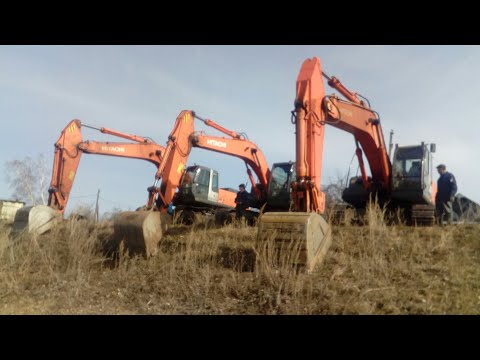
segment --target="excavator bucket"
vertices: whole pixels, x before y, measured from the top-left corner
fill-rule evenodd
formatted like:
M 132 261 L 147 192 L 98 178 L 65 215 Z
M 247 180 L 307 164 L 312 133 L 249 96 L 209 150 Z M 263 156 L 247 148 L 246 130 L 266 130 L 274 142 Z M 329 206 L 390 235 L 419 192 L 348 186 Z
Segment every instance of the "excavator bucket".
M 29 206 L 19 209 L 16 213 L 13 225 L 13 232 L 17 234 L 24 231 L 28 231 L 28 233 L 39 235 L 44 234 L 55 226 L 62 218 L 62 214 L 48 206 L 42 205 L 38 205 L 36 206 Z
M 118 214 L 114 219 L 114 226 L 113 243 L 116 244 L 123 242 L 125 249 L 132 255 L 138 254 L 146 257 L 155 256 L 158 250 L 158 244 L 162 237 L 162 224 L 160 212 L 146 211 L 130 211 Z
M 272 212 L 263 214 L 260 220 L 257 238 L 257 248 L 266 250 L 264 254 L 269 254 L 270 260 L 274 257 L 273 265 L 283 264 L 288 263 L 293 266 L 306 268 L 307 272 L 313 271 L 316 265 L 321 263 L 331 244 L 331 229 L 329 225 L 322 216 L 316 213 L 296 212 Z

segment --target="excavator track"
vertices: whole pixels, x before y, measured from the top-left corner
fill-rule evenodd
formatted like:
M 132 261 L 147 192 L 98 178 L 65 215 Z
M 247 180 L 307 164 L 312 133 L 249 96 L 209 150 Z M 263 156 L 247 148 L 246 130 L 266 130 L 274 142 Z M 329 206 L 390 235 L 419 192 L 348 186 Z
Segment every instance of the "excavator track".
M 429 226 L 433 226 L 435 223 L 435 207 L 432 205 L 422 205 L 418 204 L 412 206 L 411 216 L 411 220 L 412 224 L 418 225 Z
M 263 259 L 274 266 L 291 265 L 305 268 L 308 272 L 312 272 L 316 266 L 322 262 L 331 244 L 331 229 L 329 225 L 322 216 L 316 213 L 298 212 L 273 212 L 263 214 L 259 222 L 259 226 L 257 238 L 257 247 L 263 255 Z

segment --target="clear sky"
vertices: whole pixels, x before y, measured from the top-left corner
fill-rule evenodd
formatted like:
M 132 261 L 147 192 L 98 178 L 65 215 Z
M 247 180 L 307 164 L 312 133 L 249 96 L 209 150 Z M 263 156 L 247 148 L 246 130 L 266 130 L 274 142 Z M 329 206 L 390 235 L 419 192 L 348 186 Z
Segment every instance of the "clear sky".
M 304 59 L 318 56 L 326 73 L 337 77 L 350 89 L 366 96 L 381 117 L 386 143 L 391 129 L 395 131 L 394 144 L 411 145 L 422 142 L 438 144 L 433 164 L 443 163 L 456 176 L 460 193 L 480 203 L 480 190 L 477 184 L 480 174 L 477 158 L 480 148 L 480 46 L 252 46 L 0 46 L 0 132 L 2 139 L 0 158 L 0 199 L 11 198 L 11 192 L 6 183 L 4 166 L 6 161 L 44 153 L 52 163 L 54 143 L 67 123 L 76 117 L 86 123 L 152 138 L 163 146 L 180 110 L 189 109 L 230 129 L 246 133 L 263 151 L 269 163 L 294 160 L 294 127 L 290 122 L 290 112 L 293 108 L 296 78 Z M 114 205 L 123 209 L 134 209 L 146 203 L 147 187 L 153 184 L 155 168 L 148 162 L 86 154 L 82 158 L 68 207 L 72 209 L 79 204 L 94 204 L 96 191 L 101 190 L 100 210 L 109 211 Z M 335 128 L 326 126 L 322 183 L 327 183 L 348 171 L 355 148 L 352 136 Z M 219 171 L 221 187 L 236 187 L 239 183 L 248 181 L 243 162 L 237 159 L 194 148 L 189 162 L 212 167 Z M 88 129 L 83 129 L 84 140 L 123 141 Z M 220 134 L 198 122 L 197 129 L 213 135 Z M 356 173 L 358 164 L 353 161 L 350 176 Z M 327 87 L 327 94 L 334 91 Z

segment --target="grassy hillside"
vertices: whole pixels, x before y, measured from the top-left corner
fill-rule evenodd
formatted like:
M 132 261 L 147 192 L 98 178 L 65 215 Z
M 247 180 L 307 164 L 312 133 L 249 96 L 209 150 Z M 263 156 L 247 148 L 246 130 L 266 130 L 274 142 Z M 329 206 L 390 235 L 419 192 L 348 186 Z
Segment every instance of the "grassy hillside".
M 0 234 L 0 314 L 480 314 L 480 225 L 461 225 L 446 227 L 419 228 L 400 226 L 385 226 L 379 213 L 371 213 L 365 226 L 333 226 L 333 243 L 322 266 L 310 275 L 296 272 L 289 268 L 276 269 L 255 262 L 254 240 L 256 228 L 236 228 L 206 229 L 200 223 L 193 227 L 176 226 L 162 239 L 161 250 L 156 257 L 150 259 L 121 257 L 116 265 L 104 258 L 99 251 L 97 237 L 104 237 L 108 229 L 97 229 L 83 222 L 66 222 L 52 233 L 36 239 L 23 236 L 13 241 L 8 238 L 9 228 L 4 226 Z

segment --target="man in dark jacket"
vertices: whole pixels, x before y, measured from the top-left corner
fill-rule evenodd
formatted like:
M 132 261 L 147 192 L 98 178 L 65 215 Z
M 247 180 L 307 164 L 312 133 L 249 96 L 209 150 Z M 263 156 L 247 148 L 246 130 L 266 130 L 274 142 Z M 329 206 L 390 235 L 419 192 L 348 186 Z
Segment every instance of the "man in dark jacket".
M 240 183 L 239 188 L 239 192 L 238 192 L 235 200 L 236 206 L 236 219 L 239 220 L 243 217 L 245 216 L 246 210 L 249 206 L 250 196 L 249 198 L 249 194 L 245 189 L 245 185 Z
M 435 200 L 436 204 L 437 217 L 440 225 L 441 225 L 445 215 L 447 216 L 447 220 L 450 225 L 453 220 L 453 204 L 457 190 L 457 186 L 455 178 L 453 174 L 447 172 L 445 164 L 441 164 L 436 167 L 440 176 L 437 182 L 437 192 Z

